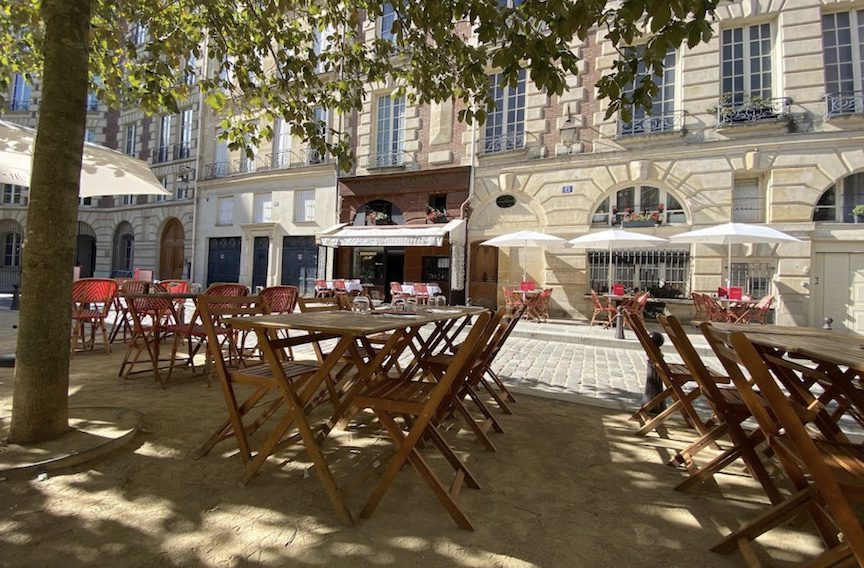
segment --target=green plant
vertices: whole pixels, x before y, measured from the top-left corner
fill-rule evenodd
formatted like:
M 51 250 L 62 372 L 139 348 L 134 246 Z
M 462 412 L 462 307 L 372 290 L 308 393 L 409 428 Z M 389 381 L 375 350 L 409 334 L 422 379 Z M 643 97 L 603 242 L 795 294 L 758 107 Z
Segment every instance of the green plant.
M 864 204 L 860 204 L 855 206 L 852 210 L 852 214 L 859 217 L 864 216 Z

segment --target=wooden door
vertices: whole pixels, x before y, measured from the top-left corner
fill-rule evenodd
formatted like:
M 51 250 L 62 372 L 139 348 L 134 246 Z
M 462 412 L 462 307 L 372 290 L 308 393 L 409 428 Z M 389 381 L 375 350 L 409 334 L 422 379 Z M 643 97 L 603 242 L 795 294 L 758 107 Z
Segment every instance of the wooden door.
M 163 230 L 160 247 L 160 255 L 159 280 L 170 279 L 176 279 L 183 278 L 185 259 L 185 232 L 181 223 L 177 218 L 172 218 L 168 222 Z
M 489 246 L 481 246 L 479 242 L 473 242 L 471 246 L 470 254 L 469 293 L 472 305 L 478 305 L 493 308 L 497 306 L 498 272 L 498 248 Z
M 269 237 L 259 237 L 254 237 L 253 248 L 252 288 L 254 290 L 259 286 L 263 288 L 267 286 L 267 278 L 269 266 L 269 249 L 270 241 Z
M 287 236 L 283 238 L 281 284 L 297 286 L 302 296 L 314 295 L 315 280 L 317 275 L 318 252 L 314 237 L 293 237 Z
M 833 329 L 851 333 L 864 334 L 864 254 L 856 253 L 823 253 L 817 255 L 817 279 L 814 283 L 815 295 L 815 309 L 813 326 L 821 326 L 825 317 L 831 317 Z
M 239 276 L 241 256 L 241 237 L 209 238 L 207 285 L 217 282 L 239 282 Z

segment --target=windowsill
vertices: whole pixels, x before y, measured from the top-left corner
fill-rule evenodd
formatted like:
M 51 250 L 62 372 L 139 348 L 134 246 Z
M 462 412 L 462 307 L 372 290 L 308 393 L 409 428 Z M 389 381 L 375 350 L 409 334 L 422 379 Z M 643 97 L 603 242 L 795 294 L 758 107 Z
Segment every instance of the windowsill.
M 497 157 L 508 158 L 521 155 L 523 156 L 528 154 L 529 148 L 527 144 L 519 148 L 510 149 L 491 152 L 481 152 L 477 155 L 479 159 L 489 159 L 493 160 Z
M 635 145 L 640 145 L 648 141 L 676 140 L 684 137 L 688 131 L 684 128 L 660 132 L 648 132 L 622 135 L 620 134 L 615 137 L 615 142 L 622 146 Z
M 218 223 L 218 222 L 213 226 L 220 227 L 231 227 L 235 224 L 233 223 Z
M 366 169 L 370 171 L 379 170 L 402 170 L 405 168 L 405 164 L 403 162 L 402 164 L 386 165 L 367 165 Z
M 317 224 L 317 220 L 295 220 L 297 219 L 293 220 L 293 223 L 299 225 L 310 225 Z
M 771 132 L 783 133 L 788 132 L 791 121 L 790 116 L 779 116 L 775 118 L 766 118 L 762 120 L 726 123 L 715 127 L 715 131 L 731 136 L 739 134 L 745 134 Z

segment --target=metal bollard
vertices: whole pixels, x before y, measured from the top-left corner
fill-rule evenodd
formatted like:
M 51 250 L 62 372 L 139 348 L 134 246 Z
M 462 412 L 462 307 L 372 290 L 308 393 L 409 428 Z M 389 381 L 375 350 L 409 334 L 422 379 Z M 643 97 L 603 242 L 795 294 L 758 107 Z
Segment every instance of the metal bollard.
M 619 306 L 616 308 L 617 312 L 615 318 L 615 339 L 625 339 L 624 330 L 624 306 Z
M 833 318 L 829 317 L 825 317 L 823 327 L 822 325 L 823 330 L 830 331 L 834 328 L 832 326 L 833 322 Z
M 20 297 L 19 288 L 19 284 L 13 284 L 13 294 L 12 299 L 9 310 L 19 310 Z
M 662 392 L 664 388 L 655 368 L 649 359 L 647 359 L 647 365 L 645 386 L 642 398 L 642 404 L 646 404 Z M 664 343 L 664 339 L 663 335 L 657 332 L 651 332 L 649 335 L 651 340 L 659 349 Z M 667 408 L 665 399 L 652 408 L 646 410 L 651 414 L 658 414 Z

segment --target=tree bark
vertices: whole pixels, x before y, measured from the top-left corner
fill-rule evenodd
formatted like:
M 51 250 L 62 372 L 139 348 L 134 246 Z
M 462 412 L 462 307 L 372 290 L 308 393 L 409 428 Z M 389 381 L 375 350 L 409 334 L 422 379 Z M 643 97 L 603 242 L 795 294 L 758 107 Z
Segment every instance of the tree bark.
M 72 269 L 77 229 L 78 199 L 86 119 L 85 103 L 88 90 L 89 25 L 91 14 L 91 0 L 42 0 L 41 13 L 45 26 L 44 60 L 38 131 L 35 143 L 33 169 L 30 186 L 28 214 L 22 258 L 21 298 L 10 441 L 21 444 L 32 443 L 58 437 L 68 430 L 68 402 Z

